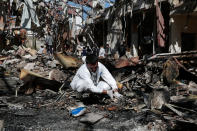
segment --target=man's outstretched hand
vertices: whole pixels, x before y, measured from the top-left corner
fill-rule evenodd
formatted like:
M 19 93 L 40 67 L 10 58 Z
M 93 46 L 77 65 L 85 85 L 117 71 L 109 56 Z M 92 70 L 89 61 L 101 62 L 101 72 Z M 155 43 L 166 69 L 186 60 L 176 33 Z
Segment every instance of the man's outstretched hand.
M 118 99 L 123 97 L 123 95 L 119 94 L 121 93 L 115 92 L 114 92 L 113 96 Z
M 114 94 L 112 90 L 107 90 L 107 94 L 112 100 L 114 98 Z
M 113 98 L 119 99 L 123 97 L 124 96 L 117 92 L 119 91 L 116 90 L 103 90 L 103 94 L 107 94 L 111 99 L 115 99 Z

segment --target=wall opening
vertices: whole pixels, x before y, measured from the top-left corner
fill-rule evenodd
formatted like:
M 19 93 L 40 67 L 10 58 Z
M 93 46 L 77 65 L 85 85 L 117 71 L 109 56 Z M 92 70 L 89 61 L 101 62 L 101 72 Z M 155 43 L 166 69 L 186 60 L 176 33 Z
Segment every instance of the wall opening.
M 182 47 L 182 51 L 186 51 L 195 50 L 195 48 L 196 34 L 194 33 L 181 33 L 181 39 L 182 37 L 181 43 Z

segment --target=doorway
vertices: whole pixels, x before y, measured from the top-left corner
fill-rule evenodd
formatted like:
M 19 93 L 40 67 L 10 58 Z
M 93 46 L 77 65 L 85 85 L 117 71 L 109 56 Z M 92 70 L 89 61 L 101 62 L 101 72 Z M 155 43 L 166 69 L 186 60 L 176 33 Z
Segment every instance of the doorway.
M 194 33 L 183 33 L 181 34 L 182 42 L 181 40 L 182 47 L 182 51 L 188 51 L 195 50 L 195 46 L 196 48 L 195 44 L 196 38 L 196 34 Z

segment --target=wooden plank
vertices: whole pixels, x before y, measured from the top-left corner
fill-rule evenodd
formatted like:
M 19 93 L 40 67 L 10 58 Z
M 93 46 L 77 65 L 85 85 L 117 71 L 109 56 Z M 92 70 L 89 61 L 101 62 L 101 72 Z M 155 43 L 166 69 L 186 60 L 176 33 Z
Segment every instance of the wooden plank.
M 186 115 L 185 114 L 179 111 L 173 107 L 169 104 L 165 103 L 164 105 L 170 109 L 175 113 L 182 117 L 182 116 Z
M 63 54 L 59 53 L 54 53 L 55 58 L 59 61 L 60 64 L 64 66 L 64 68 L 67 68 L 65 69 L 70 68 L 74 68 L 79 67 L 82 63 L 82 61 L 81 61 L 76 58 L 71 56 L 67 56 Z
M 27 86 L 22 87 L 24 88 L 20 88 L 20 90 L 22 89 L 26 89 L 26 91 L 31 90 L 30 93 L 32 93 L 32 92 L 35 88 L 40 89 L 50 89 L 57 92 L 62 84 L 60 82 L 53 80 L 52 80 L 45 78 L 38 74 L 31 71 L 25 70 L 26 69 L 21 69 L 20 79 L 23 80 L 25 85 L 29 85 Z

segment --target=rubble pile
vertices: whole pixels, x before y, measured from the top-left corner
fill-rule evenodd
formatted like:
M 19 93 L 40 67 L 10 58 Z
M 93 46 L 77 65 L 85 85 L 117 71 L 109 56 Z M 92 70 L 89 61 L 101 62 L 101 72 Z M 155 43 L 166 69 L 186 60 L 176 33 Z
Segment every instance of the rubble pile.
M 196 128 L 196 114 L 197 116 L 196 95 L 197 85 L 192 72 L 187 70 L 181 70 L 185 62 L 187 66 L 188 62 L 184 60 L 179 62 L 178 60 L 172 57 L 166 60 L 142 60 L 141 63 L 135 66 L 128 66 L 120 68 L 116 68 L 110 61 L 103 63 L 107 66 L 112 68 L 110 70 L 118 83 L 120 92 L 124 97 L 119 100 L 112 101 L 105 96 L 94 95 L 86 93 L 78 100 L 78 94 L 71 89 L 69 84 L 77 70 L 75 63 L 72 68 L 66 66 L 69 65 L 67 60 L 72 58 L 70 55 L 56 60 L 52 57 L 43 55 L 32 55 L 25 50 L 22 56 L 15 53 L 20 49 L 7 51 L 1 53 L 1 82 L 0 113 L 1 119 L 4 124 L 3 128 L 9 130 L 14 129 L 18 130 L 37 129 L 76 129 L 75 125 L 83 129 L 114 129 L 165 130 L 187 129 L 187 127 Z M 75 107 L 80 100 L 84 105 L 85 109 L 83 114 L 77 117 L 73 117 L 70 113 L 71 111 L 71 107 Z M 184 79 L 186 74 L 188 79 Z
M 62 72 L 63 67 L 61 67 L 58 61 L 53 58 L 55 57 L 51 57 L 45 54 L 41 55 L 37 54 L 37 50 L 30 49 L 20 46 L 21 47 L 11 50 L 7 51 L 2 51 L 1 56 L 1 80 L 2 80 L 1 84 L 1 88 L 2 88 L 6 91 L 7 87 L 2 85 L 4 85 L 8 84 L 10 86 L 14 88 L 10 90 L 16 91 L 15 90 L 16 88 L 20 88 L 28 85 L 30 86 L 34 86 L 30 84 L 29 83 L 30 80 L 33 84 L 36 84 L 34 79 L 37 79 L 36 80 L 38 84 L 37 87 L 39 85 L 39 81 L 38 80 L 42 81 L 44 84 L 43 80 L 48 81 L 44 83 L 46 83 L 50 81 L 53 82 L 50 84 L 56 84 L 52 86 L 61 86 L 61 82 L 62 82 L 70 78 L 67 78 L 69 74 L 70 73 L 66 73 Z M 8 81 L 12 81 L 13 82 L 11 83 L 4 81 L 4 79 L 8 79 Z M 30 78 L 26 78 L 28 74 L 29 76 L 30 74 Z M 22 81 L 18 83 L 19 79 L 24 81 Z M 27 95 L 31 92 L 26 92 Z M 7 92 L 0 92 L 2 93 L 2 94 Z M 59 90 L 55 87 L 56 89 L 53 90 Z

